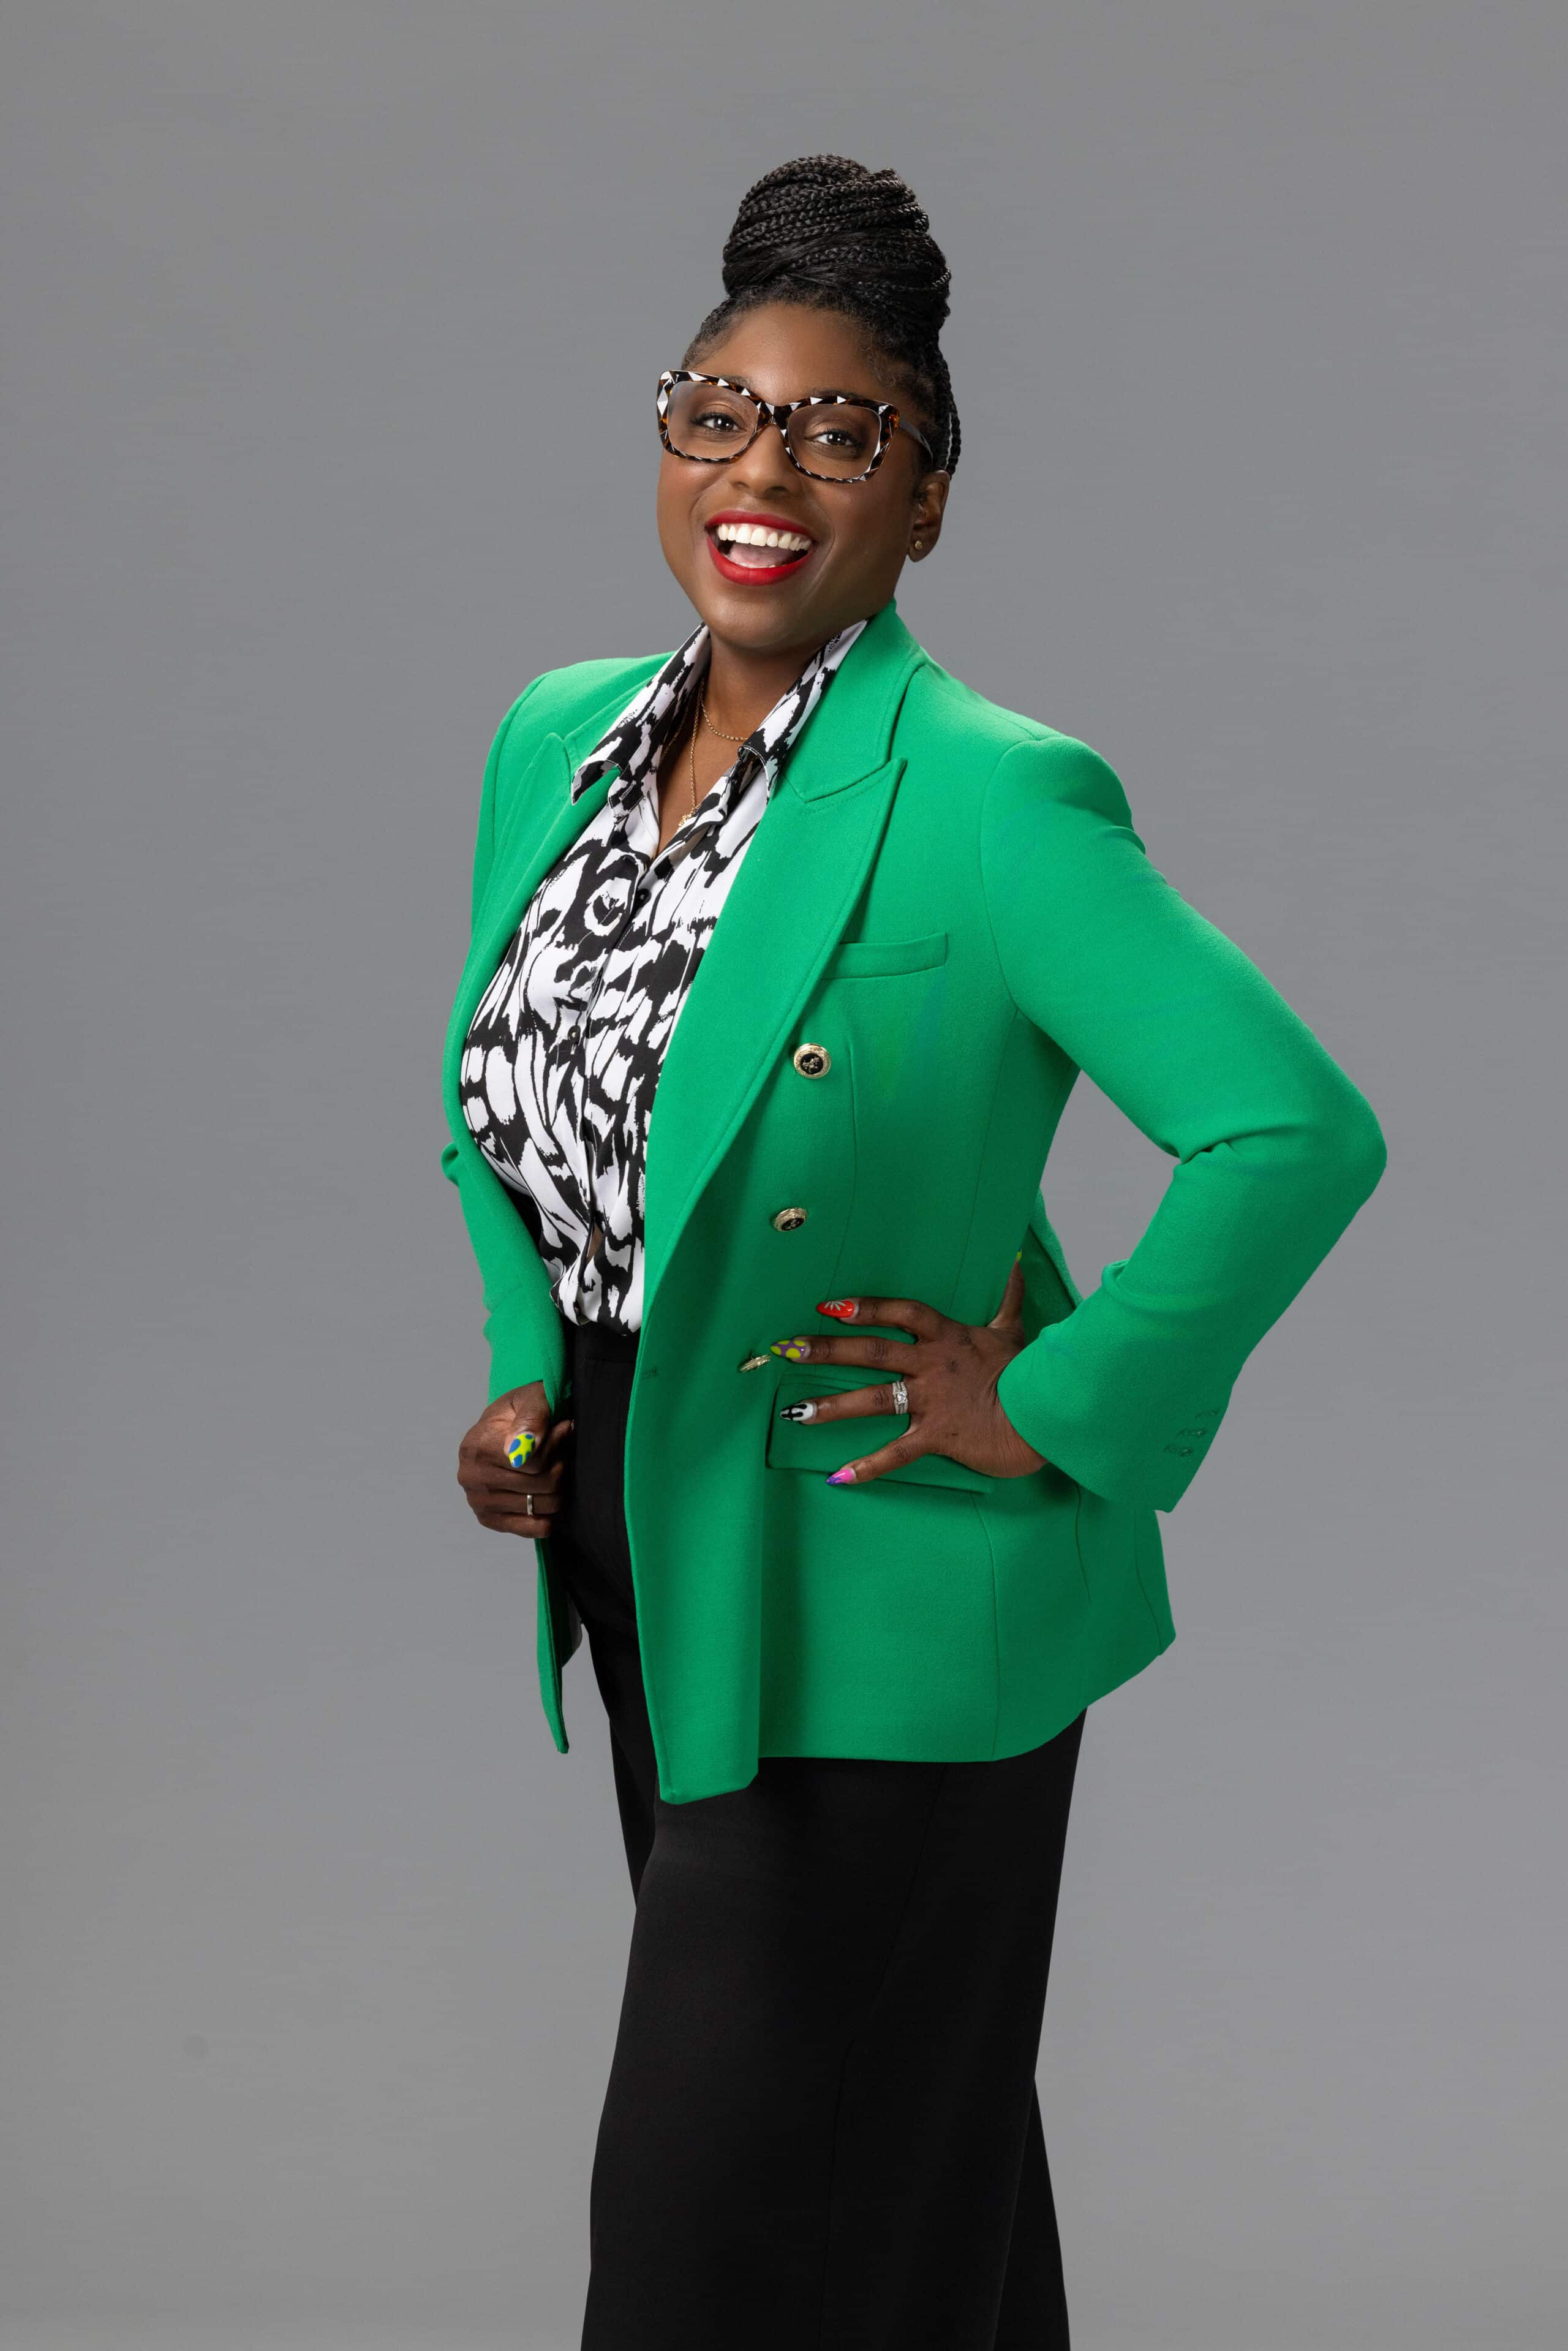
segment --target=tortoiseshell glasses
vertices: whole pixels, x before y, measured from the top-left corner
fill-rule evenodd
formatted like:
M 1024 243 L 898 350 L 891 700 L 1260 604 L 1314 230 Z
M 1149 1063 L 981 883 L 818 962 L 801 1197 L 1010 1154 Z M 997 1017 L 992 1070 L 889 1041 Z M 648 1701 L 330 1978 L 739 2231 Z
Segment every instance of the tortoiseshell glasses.
M 681 370 L 666 370 L 660 374 L 657 407 L 660 435 L 666 451 L 696 463 L 725 464 L 749 447 L 768 423 L 776 426 L 795 468 L 813 478 L 840 482 L 864 481 L 877 469 L 895 431 L 902 431 L 916 441 L 933 466 L 937 461 L 925 436 L 902 421 L 897 406 L 833 392 L 814 394 L 794 402 L 768 402 L 739 381 Z

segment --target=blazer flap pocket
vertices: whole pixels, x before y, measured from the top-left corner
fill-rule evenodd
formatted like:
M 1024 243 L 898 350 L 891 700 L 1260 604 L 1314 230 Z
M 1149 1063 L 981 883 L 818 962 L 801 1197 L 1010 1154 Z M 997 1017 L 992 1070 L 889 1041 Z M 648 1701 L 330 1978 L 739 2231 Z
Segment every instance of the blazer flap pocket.
M 777 1384 L 771 1403 L 766 1456 L 769 1467 L 827 1475 L 850 1459 L 864 1457 L 899 1434 L 909 1425 L 904 1416 L 887 1413 L 826 1421 L 799 1422 L 779 1418 L 781 1406 L 804 1397 L 877 1384 L 877 1374 L 868 1366 L 806 1365 L 786 1367 Z M 984 1494 L 994 1489 L 996 1479 L 943 1455 L 926 1454 L 883 1474 L 889 1480 L 959 1489 Z
M 939 931 L 904 941 L 887 941 L 862 938 L 842 942 L 828 963 L 826 976 L 831 978 L 891 976 L 923 970 L 945 962 L 947 953 L 947 933 Z

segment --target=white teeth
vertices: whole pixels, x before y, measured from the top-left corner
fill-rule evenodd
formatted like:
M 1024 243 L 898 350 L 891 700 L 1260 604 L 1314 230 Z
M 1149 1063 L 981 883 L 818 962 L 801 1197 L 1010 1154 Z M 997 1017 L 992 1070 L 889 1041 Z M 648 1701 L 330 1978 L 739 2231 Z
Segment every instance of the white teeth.
M 714 536 L 721 541 L 774 548 L 792 553 L 805 552 L 813 543 L 810 538 L 802 534 L 745 523 L 726 522 L 714 526 Z

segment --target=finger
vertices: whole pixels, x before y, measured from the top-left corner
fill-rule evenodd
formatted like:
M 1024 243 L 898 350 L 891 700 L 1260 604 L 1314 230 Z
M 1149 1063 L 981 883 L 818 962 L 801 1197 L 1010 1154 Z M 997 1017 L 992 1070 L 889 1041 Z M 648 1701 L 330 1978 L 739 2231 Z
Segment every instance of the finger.
M 779 1409 L 779 1417 L 796 1422 L 818 1422 L 900 1413 L 890 1384 L 883 1383 L 863 1387 L 814 1397 L 800 1398 Z
M 988 1327 L 994 1329 L 1008 1328 L 1021 1324 L 1025 1289 L 1020 1249 L 1016 1256 L 1009 1276 L 1000 1307 Z
M 876 1369 L 912 1363 L 915 1351 L 909 1342 L 874 1333 L 819 1332 L 800 1334 L 772 1343 L 769 1352 L 791 1363 L 829 1363 Z
M 497 1421 L 495 1437 L 500 1454 L 511 1468 L 523 1468 L 540 1461 L 553 1423 L 549 1405 L 538 1396 Z
M 527 1535 L 530 1543 L 555 1534 L 555 1520 L 538 1518 L 538 1511 L 528 1511 L 497 1502 L 491 1509 L 474 1511 L 480 1526 L 486 1526 L 494 1535 Z
M 539 1468 L 537 1458 L 521 1469 L 515 1469 L 506 1460 L 489 1454 L 459 1461 L 457 1480 L 469 1492 L 488 1489 L 507 1496 L 515 1508 L 518 1493 L 530 1489 L 541 1494 L 559 1491 L 570 1466 L 562 1457 Z
M 545 1436 L 542 1444 L 528 1455 L 526 1460 L 515 1466 L 508 1460 L 502 1459 L 507 1474 L 539 1483 L 560 1477 L 565 1471 L 570 1434 L 575 1425 L 570 1421 L 551 1423 Z
M 471 1503 L 476 1510 L 487 1510 L 540 1518 L 557 1515 L 564 1507 L 565 1497 L 537 1483 L 520 1488 L 512 1485 L 479 1484 L 466 1489 Z
M 542 1489 L 560 1479 L 568 1468 L 566 1457 L 559 1447 L 533 1454 L 527 1462 L 515 1466 L 492 1447 L 476 1448 L 465 1462 L 461 1458 L 458 1474 L 461 1483 L 469 1479 L 481 1482 L 530 1480 Z
M 935 1337 L 948 1319 L 925 1301 L 909 1298 L 854 1296 L 819 1301 L 816 1311 L 843 1323 L 881 1324 L 909 1331 L 918 1338 Z
M 552 1530 L 549 1521 L 513 1511 L 497 1510 L 476 1513 L 479 1521 L 486 1530 L 534 1541 L 548 1539 Z
M 536 1413 L 514 1420 L 503 1418 L 483 1435 L 476 1447 L 476 1458 L 487 1468 L 509 1475 L 517 1470 L 542 1476 L 559 1456 L 561 1440 L 555 1434 L 561 1424 L 551 1422 Z
M 864 1456 L 848 1462 L 828 1476 L 826 1482 L 834 1486 L 872 1482 L 933 1449 L 920 1442 L 913 1430 Z

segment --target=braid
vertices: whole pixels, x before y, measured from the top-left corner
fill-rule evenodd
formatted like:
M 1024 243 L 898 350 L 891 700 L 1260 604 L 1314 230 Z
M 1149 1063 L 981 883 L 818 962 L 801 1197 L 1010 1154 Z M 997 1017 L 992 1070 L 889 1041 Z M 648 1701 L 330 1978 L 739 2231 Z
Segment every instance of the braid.
M 929 421 L 936 464 L 953 473 L 962 440 L 949 374 L 938 340 L 949 309 L 950 272 L 930 232 L 929 218 L 908 186 L 891 168 L 873 172 L 848 158 L 820 154 L 786 162 L 767 172 L 744 195 L 722 257 L 726 298 L 706 316 L 685 355 L 686 364 L 721 335 L 734 319 L 764 302 L 784 300 L 841 313 L 857 320 L 893 364 Z

